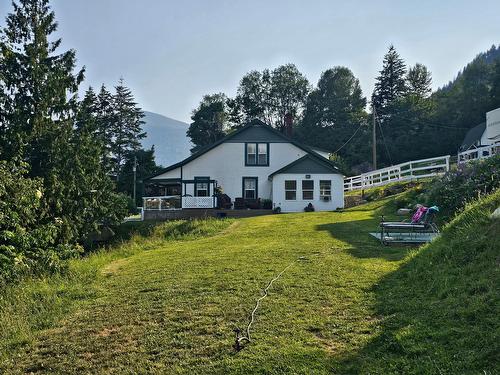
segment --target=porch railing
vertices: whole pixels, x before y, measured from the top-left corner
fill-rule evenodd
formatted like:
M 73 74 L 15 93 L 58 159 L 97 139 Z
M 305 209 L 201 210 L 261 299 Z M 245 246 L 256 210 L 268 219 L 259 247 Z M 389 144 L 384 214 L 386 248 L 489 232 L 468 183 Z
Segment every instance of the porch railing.
M 450 155 L 445 156 L 418 160 L 403 163 L 386 168 L 380 169 L 344 179 L 344 191 L 348 191 L 384 185 L 393 182 L 399 181 L 412 180 L 440 175 L 448 171 L 450 166 Z
M 144 210 L 170 210 L 181 209 L 181 200 L 180 196 L 163 196 L 147 197 L 143 197 L 143 206 Z
M 156 196 L 152 197 L 143 197 L 143 210 L 155 210 L 159 211 L 166 210 L 171 210 L 186 209 L 193 208 L 191 209 L 199 208 L 204 209 L 213 208 L 217 208 L 217 198 L 212 196 L 210 197 L 198 197 L 186 196 L 182 197 L 178 196 Z
M 215 208 L 217 205 L 217 198 L 215 197 L 201 197 L 185 196 L 183 197 L 182 198 L 182 209 L 187 208 L 185 209 L 194 208 Z
M 477 148 L 458 153 L 458 162 L 459 164 L 474 160 L 478 160 L 488 158 L 497 154 L 500 153 L 500 144 L 494 144 Z

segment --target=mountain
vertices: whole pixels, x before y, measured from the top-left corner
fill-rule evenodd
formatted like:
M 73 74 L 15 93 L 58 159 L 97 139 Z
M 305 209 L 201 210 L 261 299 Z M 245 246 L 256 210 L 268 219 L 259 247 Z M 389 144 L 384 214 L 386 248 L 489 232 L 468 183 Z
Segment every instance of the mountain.
M 154 144 L 155 150 L 155 155 L 156 163 L 165 167 L 180 161 L 189 156 L 192 145 L 186 134 L 189 124 L 152 112 L 145 111 L 143 130 L 147 132 L 147 137 L 142 142 L 142 146 L 146 149 L 150 149 Z

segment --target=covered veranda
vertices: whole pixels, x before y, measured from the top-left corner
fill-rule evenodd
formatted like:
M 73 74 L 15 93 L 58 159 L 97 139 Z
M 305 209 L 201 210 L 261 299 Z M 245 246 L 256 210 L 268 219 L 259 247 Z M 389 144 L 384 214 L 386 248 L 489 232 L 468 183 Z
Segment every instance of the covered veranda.
M 160 210 L 201 209 L 213 208 L 217 208 L 217 199 L 215 195 L 217 187 L 217 181 L 207 178 L 197 178 L 193 180 L 169 179 L 152 179 L 144 181 L 143 188 L 143 206 L 144 210 Z

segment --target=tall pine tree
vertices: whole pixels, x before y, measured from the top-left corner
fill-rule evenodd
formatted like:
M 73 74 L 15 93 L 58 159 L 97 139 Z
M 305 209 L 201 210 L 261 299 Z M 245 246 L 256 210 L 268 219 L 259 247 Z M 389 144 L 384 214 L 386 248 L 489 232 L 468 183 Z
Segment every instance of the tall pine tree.
M 138 106 L 129 88 L 124 85 L 123 79 L 121 79 L 115 89 L 115 94 L 113 97 L 114 121 L 112 128 L 111 152 L 113 156 L 113 170 L 118 181 L 119 180 L 123 165 L 129 153 L 136 151 L 140 148 L 140 140 L 144 138 L 146 134 L 142 129 L 144 113 Z
M 83 78 L 83 68 L 75 73 L 75 50 L 57 53 L 62 40 L 50 38 L 57 28 L 54 14 L 50 9 L 48 0 L 22 0 L 13 4 L 14 10 L 7 18 L 0 58 L 1 64 L 3 94 L 8 97 L 10 111 L 6 115 L 5 135 L 2 139 L 2 158 L 9 160 L 21 159 L 27 163 L 29 174 L 42 180 L 44 187 L 43 201 L 46 208 L 44 220 L 56 224 L 59 230 L 58 241 L 63 244 L 79 241 L 100 222 L 117 219 L 120 214 L 116 211 L 119 207 L 112 192 L 112 184 L 100 164 L 101 146 L 92 134 L 94 126 L 89 117 L 90 109 L 84 113 L 81 108 L 87 108 L 92 94 L 87 95 L 85 105 L 79 105 L 77 95 L 78 87 Z
M 383 60 L 383 66 L 378 77 L 376 79 L 375 88 L 372 97 L 372 102 L 378 112 L 383 112 L 393 101 L 401 97 L 406 91 L 406 82 L 405 78 L 406 72 L 406 65 L 395 49 L 393 45 L 391 45 Z

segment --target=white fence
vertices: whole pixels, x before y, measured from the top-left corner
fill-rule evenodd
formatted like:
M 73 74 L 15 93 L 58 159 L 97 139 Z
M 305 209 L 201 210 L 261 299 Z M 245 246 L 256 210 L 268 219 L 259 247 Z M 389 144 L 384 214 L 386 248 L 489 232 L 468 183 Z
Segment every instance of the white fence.
M 500 153 L 500 144 L 494 144 L 473 149 L 458 153 L 458 164 L 469 162 L 467 161 L 485 159 Z
M 216 197 L 200 197 L 184 196 L 186 197 L 182 197 L 182 208 L 188 208 L 186 209 L 193 208 L 214 208 L 216 207 L 217 199 Z
M 450 155 L 438 157 L 419 160 L 407 162 L 369 172 L 356 176 L 345 178 L 344 183 L 344 191 L 349 191 L 368 188 L 377 186 L 381 186 L 392 182 L 412 180 L 440 175 L 448 171 L 450 167 Z

